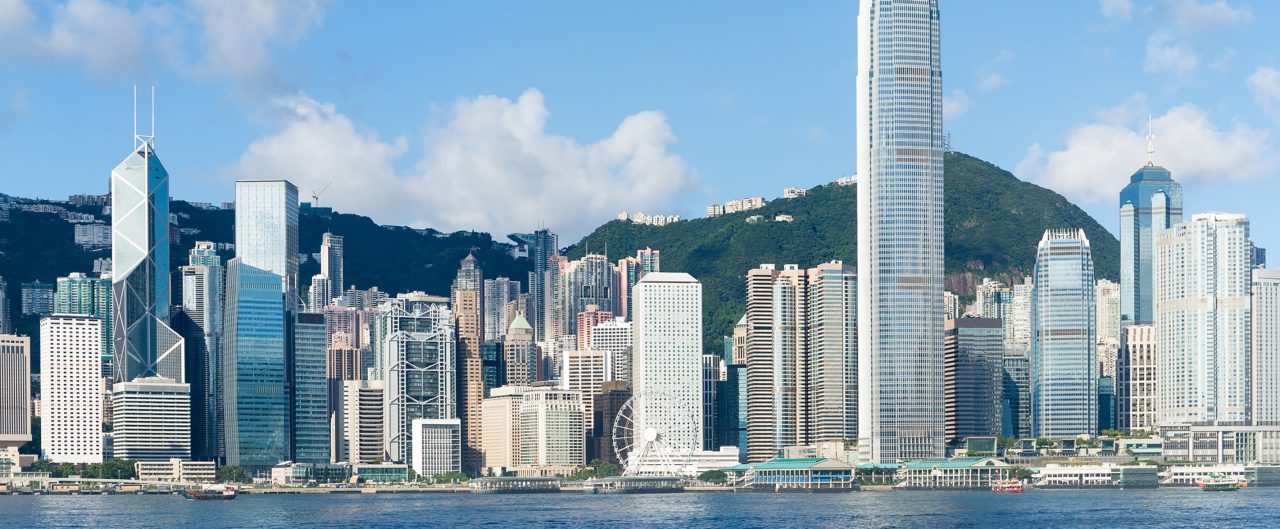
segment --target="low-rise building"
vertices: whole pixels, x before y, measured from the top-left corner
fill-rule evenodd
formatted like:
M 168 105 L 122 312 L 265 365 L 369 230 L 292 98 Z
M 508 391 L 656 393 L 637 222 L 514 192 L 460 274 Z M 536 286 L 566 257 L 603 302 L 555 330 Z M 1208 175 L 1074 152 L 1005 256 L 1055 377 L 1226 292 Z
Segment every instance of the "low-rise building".
M 135 466 L 137 480 L 144 481 L 205 482 L 214 482 L 216 478 L 216 464 L 211 461 L 188 461 L 178 458 L 171 458 L 166 460 L 146 461 L 136 461 Z
M 1164 459 L 1172 461 L 1188 461 L 1197 463 L 1240 464 L 1260 463 L 1265 464 L 1280 464 L 1280 426 L 1247 426 L 1179 425 L 1160 427 Z
M 743 489 L 766 491 L 841 490 L 852 491 L 858 488 L 854 478 L 854 467 L 844 462 L 826 458 L 777 458 L 765 462 L 735 465 L 722 470 L 730 476 L 732 486 Z
M 993 481 L 1006 480 L 1013 476 L 1014 466 L 994 457 L 964 457 L 948 459 L 926 459 L 907 462 L 898 470 L 896 488 L 915 489 L 951 489 L 982 490 L 989 489 Z
M 1119 465 L 1115 464 L 1071 465 L 1050 464 L 1040 468 L 1033 476 L 1032 481 L 1036 488 L 1147 488 L 1156 487 L 1159 482 L 1157 467 L 1149 465 Z
M 461 419 L 453 419 L 415 419 L 412 423 L 412 463 L 414 471 L 420 476 L 429 477 L 441 474 L 461 471 Z

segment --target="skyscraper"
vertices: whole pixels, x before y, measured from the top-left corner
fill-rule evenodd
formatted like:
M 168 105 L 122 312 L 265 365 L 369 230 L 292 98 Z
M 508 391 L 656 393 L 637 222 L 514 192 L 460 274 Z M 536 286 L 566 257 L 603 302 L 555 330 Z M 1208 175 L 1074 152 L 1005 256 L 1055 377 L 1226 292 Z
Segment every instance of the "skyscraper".
M 161 377 L 140 377 L 133 380 L 114 384 L 112 395 L 113 458 L 137 461 L 166 461 L 172 458 L 191 459 L 191 404 L 190 385 Z
M 1031 404 L 1031 432 L 1033 436 L 1056 438 L 1096 434 L 1098 416 L 1097 389 L 1095 276 L 1089 241 L 1082 230 L 1047 230 L 1038 246 L 1032 301 Z
M 286 309 L 297 308 L 300 300 L 298 282 L 298 192 L 295 184 L 282 180 L 249 180 L 236 182 L 235 232 L 236 256 L 242 263 L 281 277 L 281 289 L 285 294 Z
M 564 335 L 578 335 L 578 315 L 594 304 L 599 311 L 613 313 L 613 297 L 612 284 L 614 280 L 611 267 L 606 256 L 598 254 L 587 254 L 581 259 L 569 262 L 558 285 L 557 296 L 560 307 L 558 327 Z
M 112 358 L 111 303 L 111 282 L 109 274 L 99 277 L 90 277 L 82 273 L 72 273 L 67 276 L 57 278 L 53 312 L 60 314 L 77 314 L 94 316 L 102 321 L 101 353 L 103 357 L 104 377 L 111 377 L 110 367 Z
M 1117 363 L 1116 393 L 1117 403 L 1116 421 L 1119 429 L 1131 432 L 1142 431 L 1153 432 L 1155 427 L 1157 385 L 1156 332 L 1154 326 L 1149 324 L 1126 325 L 1123 330 L 1121 348 Z
M 537 355 L 536 346 L 533 341 L 534 331 L 523 316 L 517 315 L 507 331 L 503 344 L 503 352 L 506 378 L 503 385 L 527 385 L 535 381 L 537 370 Z
M 512 320 L 506 319 L 504 313 L 507 305 L 519 298 L 521 285 L 519 281 L 515 281 L 505 277 L 500 276 L 493 279 L 483 279 L 484 338 L 485 342 L 500 340 L 504 335 Z
M 1243 215 L 1206 213 L 1156 234 L 1154 247 L 1155 273 L 1154 311 L 1156 332 L 1157 384 L 1157 426 L 1192 425 L 1242 425 L 1250 422 L 1250 345 L 1251 247 L 1248 221 Z
M 547 275 L 553 265 L 553 257 L 558 255 L 558 236 L 544 228 L 534 232 L 529 250 L 530 257 L 533 262 L 533 270 L 529 276 L 529 292 L 532 299 L 533 314 L 530 323 L 535 331 L 535 342 L 540 342 L 546 340 L 545 331 L 547 325 L 545 320 L 548 300 L 552 293 L 549 289 Z
M 807 331 L 806 396 L 808 419 L 807 443 L 848 441 L 857 439 L 858 372 L 855 270 L 839 261 L 833 261 L 808 269 Z
M 596 325 L 591 331 L 591 348 L 608 352 L 612 362 L 611 368 L 612 380 L 625 382 L 630 384 L 632 372 L 633 323 L 620 318 L 615 318 Z
M 227 264 L 224 338 L 221 344 L 223 360 L 223 427 L 226 464 L 259 470 L 269 468 L 288 458 L 289 393 L 287 388 L 285 309 L 281 290 L 282 278 L 277 274 L 250 265 L 237 256 Z
M 182 285 L 182 310 L 176 317 L 174 327 L 183 336 L 186 349 L 188 382 L 191 386 L 192 456 L 198 460 L 213 460 L 222 458 L 222 365 L 221 344 L 223 324 L 223 267 L 212 242 L 197 242 L 190 252 L 188 265 L 179 269 Z
M 999 436 L 1002 430 L 1001 401 L 1003 390 L 1003 325 L 1001 320 L 992 318 L 962 318 L 946 322 L 944 392 L 947 442 L 958 447 L 967 437 Z
M 702 405 L 702 285 L 686 273 L 649 273 L 637 283 L 635 301 L 632 382 L 634 394 L 645 397 L 643 406 L 636 411 L 635 422 L 636 432 L 651 426 L 663 431 L 681 433 L 667 436 L 664 443 L 672 453 L 693 453 L 702 447 L 701 422 L 696 415 L 692 417 L 683 412 L 700 410 Z M 674 406 L 664 406 L 659 394 Z
M 472 471 L 478 470 L 482 464 L 480 452 L 482 436 L 481 408 L 484 396 L 482 345 L 484 341 L 483 273 L 472 254 L 462 260 L 453 285 L 451 303 L 457 336 L 457 362 L 458 416 L 461 420 L 463 445 L 462 456 L 463 466 Z
M 0 334 L 0 452 L 11 447 L 16 448 L 31 440 L 30 350 L 30 337 Z
M 1280 425 L 1280 270 L 1254 269 L 1252 273 L 1251 342 L 1252 412 L 1253 424 L 1267 426 Z
M 1151 323 L 1154 318 L 1154 251 L 1156 234 L 1161 230 L 1170 228 L 1182 222 L 1182 187 L 1173 180 L 1168 170 L 1153 163 L 1151 156 L 1154 151 L 1152 144 L 1153 136 L 1148 135 L 1148 163 L 1132 175 L 1129 184 L 1119 193 L 1121 261 L 1120 283 L 1121 291 L 1121 320 L 1132 323 Z
M 328 463 L 330 459 L 329 443 L 330 438 L 325 321 L 321 313 L 294 312 L 288 321 L 288 385 L 290 396 L 290 460 L 303 463 Z
M 320 260 L 321 270 L 320 274 L 326 277 L 328 281 L 328 291 L 331 296 L 338 296 L 345 290 L 346 286 L 344 282 L 344 240 L 343 236 L 326 232 L 322 236 L 322 241 L 320 251 Z M 329 304 L 329 300 L 325 298 L 321 306 Z
M 936 0 L 861 0 L 858 18 L 857 119 L 857 192 L 859 406 L 860 459 L 881 463 L 944 456 L 943 395 L 943 148 L 939 13 Z
M 1101 377 L 1115 377 L 1117 359 L 1121 338 L 1121 321 L 1120 308 L 1121 286 L 1106 279 L 1098 279 L 1096 286 L 1096 292 L 1095 296 L 1097 307 L 1095 312 L 1097 319 L 1096 327 L 1097 331 L 1099 372 Z
M 114 356 L 112 370 L 116 382 L 128 381 L 138 377 L 161 376 L 181 382 L 185 381 L 182 338 L 169 325 L 170 310 L 169 207 L 169 175 L 154 152 L 151 136 L 135 136 L 135 149 L 111 172 L 112 250 L 112 351 Z
M 445 419 L 458 418 L 458 356 L 449 299 L 415 292 L 401 295 L 384 303 L 378 312 L 375 334 L 378 345 L 375 355 L 383 359 L 381 379 L 385 382 L 384 406 L 386 423 L 385 452 L 389 460 L 403 462 L 411 461 L 413 419 Z
M 100 463 L 104 460 L 102 426 L 104 411 L 101 385 L 100 320 L 92 316 L 72 315 L 55 315 L 40 319 L 41 414 L 41 456 L 55 463 Z

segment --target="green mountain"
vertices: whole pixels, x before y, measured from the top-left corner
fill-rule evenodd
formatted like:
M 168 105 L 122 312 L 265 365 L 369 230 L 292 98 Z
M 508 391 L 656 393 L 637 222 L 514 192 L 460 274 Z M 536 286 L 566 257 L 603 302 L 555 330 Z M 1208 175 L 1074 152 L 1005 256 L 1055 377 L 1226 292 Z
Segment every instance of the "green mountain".
M 567 251 L 569 258 L 580 258 L 588 247 L 598 251 L 606 247 L 611 257 L 623 257 L 647 246 L 662 251 L 662 270 L 688 272 L 703 283 L 704 292 L 704 346 L 709 352 L 721 348 L 721 336 L 728 335 L 745 310 L 745 274 L 761 263 L 796 264 L 806 268 L 833 259 L 856 263 L 856 187 L 831 184 L 809 189 L 805 197 L 772 200 L 760 209 L 657 227 L 616 220 L 603 225 Z M 968 298 L 984 277 L 996 278 L 1008 284 L 1032 273 L 1037 244 L 1046 228 L 1083 228 L 1090 239 L 1097 276 L 1118 280 L 1119 245 L 1115 237 L 1081 209 L 1053 191 L 1020 180 L 997 166 L 961 153 L 948 153 L 945 160 L 945 213 L 946 289 Z M 772 221 L 777 215 L 791 215 L 793 222 Z M 747 218 L 760 215 L 762 220 L 748 224 Z

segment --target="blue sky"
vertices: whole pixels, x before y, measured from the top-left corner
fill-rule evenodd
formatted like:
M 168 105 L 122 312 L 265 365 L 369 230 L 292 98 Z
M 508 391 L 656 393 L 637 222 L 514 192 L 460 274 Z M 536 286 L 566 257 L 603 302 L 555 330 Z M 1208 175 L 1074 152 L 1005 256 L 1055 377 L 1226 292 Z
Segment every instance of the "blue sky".
M 105 190 L 109 172 L 131 145 L 131 83 L 158 88 L 158 152 L 171 172 L 174 197 L 215 202 L 230 199 L 236 177 L 290 178 L 307 194 L 330 183 L 320 202 L 396 224 L 508 232 L 545 224 L 573 239 L 622 210 L 699 216 L 707 203 L 745 196 L 779 196 L 783 187 L 818 185 L 854 171 L 855 2 L 700 1 L 696 2 L 366 2 L 193 0 L 179 3 L 0 0 L 0 140 L 8 167 L 0 193 L 48 197 Z M 1255 242 L 1280 249 L 1280 214 L 1274 206 L 1280 157 L 1273 132 L 1280 124 L 1280 38 L 1274 31 L 1280 4 L 1237 0 L 942 1 L 946 128 L 958 148 L 1069 196 L 1114 231 L 1117 191 L 1145 159 L 1147 115 L 1154 117 L 1157 161 L 1186 185 L 1186 210 L 1243 212 L 1253 218 Z

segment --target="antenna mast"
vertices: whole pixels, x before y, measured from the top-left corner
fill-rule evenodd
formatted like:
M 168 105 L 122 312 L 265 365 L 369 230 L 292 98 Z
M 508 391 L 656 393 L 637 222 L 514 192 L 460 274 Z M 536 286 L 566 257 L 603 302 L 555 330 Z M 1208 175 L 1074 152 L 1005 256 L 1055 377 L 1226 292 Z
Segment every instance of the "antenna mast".
M 1149 113 L 1148 120 L 1147 151 L 1148 159 L 1147 166 L 1153 166 L 1154 144 L 1154 135 L 1152 125 L 1152 119 Z

